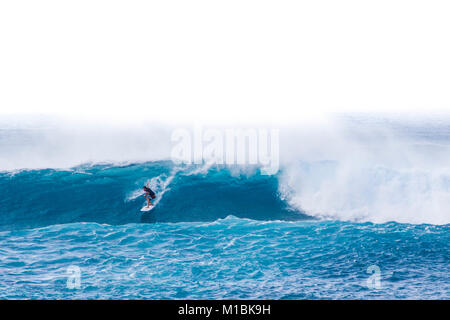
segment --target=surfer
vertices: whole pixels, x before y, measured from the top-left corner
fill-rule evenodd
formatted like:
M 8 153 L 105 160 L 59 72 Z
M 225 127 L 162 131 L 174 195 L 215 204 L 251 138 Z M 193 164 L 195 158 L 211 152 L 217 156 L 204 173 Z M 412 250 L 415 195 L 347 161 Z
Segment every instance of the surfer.
M 145 197 L 147 200 L 147 208 L 150 208 L 148 207 L 153 206 L 153 202 L 152 204 L 151 199 L 155 199 L 156 197 L 155 193 L 150 189 L 149 185 L 149 181 L 148 180 L 146 186 L 143 187 L 143 189 L 145 193 Z

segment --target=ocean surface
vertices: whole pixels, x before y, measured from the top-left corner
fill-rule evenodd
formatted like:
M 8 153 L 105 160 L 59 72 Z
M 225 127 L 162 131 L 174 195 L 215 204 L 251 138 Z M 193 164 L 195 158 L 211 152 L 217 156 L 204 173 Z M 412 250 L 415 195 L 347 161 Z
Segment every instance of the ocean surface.
M 93 162 L 62 169 L 50 168 L 6 169 L 0 172 L 0 299 L 450 299 L 450 177 L 447 154 L 449 137 L 443 126 L 430 130 L 407 127 L 411 143 L 380 143 L 363 136 L 363 146 L 371 145 L 371 151 L 383 145 L 384 153 L 376 151 L 377 158 L 346 143 L 339 145 L 341 152 L 314 160 L 295 155 L 273 176 L 262 175 L 257 167 L 194 166 L 176 165 L 170 161 L 108 162 Z M 148 179 L 157 196 L 157 206 L 147 214 L 139 210 L 146 204 L 141 189 Z M 11 143 L 11 131 L 5 130 L 0 140 L 9 151 L 3 154 L 3 160 L 12 163 L 11 149 L 17 154 L 17 143 Z

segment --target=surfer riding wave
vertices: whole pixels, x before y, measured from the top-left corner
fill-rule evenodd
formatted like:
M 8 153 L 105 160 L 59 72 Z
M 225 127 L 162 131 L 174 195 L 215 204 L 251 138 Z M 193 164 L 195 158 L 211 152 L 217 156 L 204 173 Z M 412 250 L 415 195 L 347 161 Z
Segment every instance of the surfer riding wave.
M 144 195 L 147 200 L 147 208 L 150 208 L 148 207 L 153 206 L 153 202 L 152 204 L 151 200 L 156 198 L 156 196 L 154 192 L 150 189 L 149 185 L 149 181 L 148 180 L 146 186 L 143 187 L 143 189 L 145 193 Z

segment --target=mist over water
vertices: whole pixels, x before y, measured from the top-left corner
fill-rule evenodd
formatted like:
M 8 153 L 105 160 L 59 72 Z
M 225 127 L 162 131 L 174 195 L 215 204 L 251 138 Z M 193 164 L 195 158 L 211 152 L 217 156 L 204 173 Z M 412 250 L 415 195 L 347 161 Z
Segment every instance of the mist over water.
M 448 118 L 431 119 L 427 121 L 371 118 L 361 116 L 340 118 L 339 129 L 325 130 L 327 136 L 319 143 L 302 148 L 299 141 L 308 141 L 306 135 L 297 140 L 300 146 L 291 153 L 280 178 L 280 184 L 290 204 L 312 216 L 332 219 L 354 221 L 389 222 L 445 224 L 450 222 L 449 206 L 450 202 L 450 172 L 447 160 L 450 155 L 450 139 Z

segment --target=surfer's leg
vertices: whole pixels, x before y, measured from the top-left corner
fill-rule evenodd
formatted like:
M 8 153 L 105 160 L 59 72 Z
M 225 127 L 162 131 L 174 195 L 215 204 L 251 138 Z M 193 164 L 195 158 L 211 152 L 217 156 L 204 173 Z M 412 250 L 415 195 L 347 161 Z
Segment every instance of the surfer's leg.
M 154 204 L 150 201 L 150 197 L 148 196 L 144 197 L 147 198 L 147 207 L 149 207 L 153 205 Z

